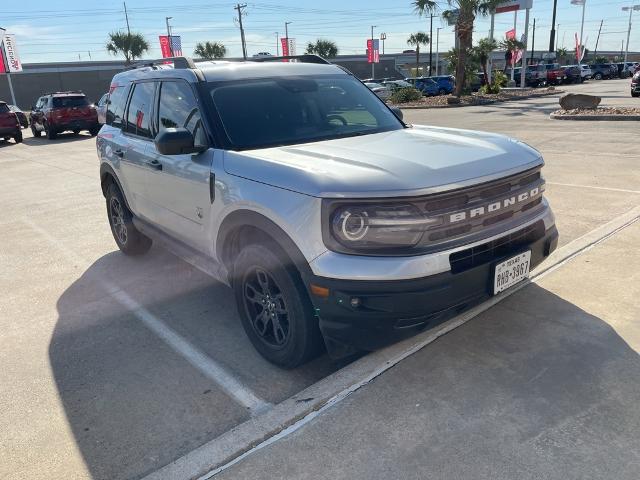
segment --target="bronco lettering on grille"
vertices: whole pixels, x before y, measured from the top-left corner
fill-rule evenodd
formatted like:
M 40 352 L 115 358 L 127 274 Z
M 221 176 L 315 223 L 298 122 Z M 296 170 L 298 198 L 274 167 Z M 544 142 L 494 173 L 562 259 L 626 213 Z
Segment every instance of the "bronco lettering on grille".
M 471 218 L 475 218 L 507 208 L 531 199 L 540 193 L 540 187 L 536 187 L 532 189 L 521 193 L 489 204 L 484 206 L 476 207 L 472 209 L 458 212 L 449 215 L 449 219 L 450 223 L 456 223 Z

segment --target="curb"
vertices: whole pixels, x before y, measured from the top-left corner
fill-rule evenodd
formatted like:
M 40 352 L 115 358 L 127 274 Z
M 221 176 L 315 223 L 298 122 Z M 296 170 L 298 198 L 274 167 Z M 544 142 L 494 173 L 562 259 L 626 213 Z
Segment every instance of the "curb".
M 591 121 L 640 121 L 640 115 L 572 115 L 557 115 L 551 112 L 550 117 L 551 119 L 560 120 Z
M 402 104 L 387 104 L 391 106 L 399 108 L 402 110 L 411 110 L 432 109 L 455 108 L 468 107 L 483 106 L 512 101 L 526 100 L 526 99 L 550 96 L 565 92 L 560 90 L 546 93 L 522 96 L 515 96 L 511 98 L 490 100 L 484 103 L 470 104 L 452 104 L 442 105 L 420 106 L 412 105 L 414 106 L 402 106 Z

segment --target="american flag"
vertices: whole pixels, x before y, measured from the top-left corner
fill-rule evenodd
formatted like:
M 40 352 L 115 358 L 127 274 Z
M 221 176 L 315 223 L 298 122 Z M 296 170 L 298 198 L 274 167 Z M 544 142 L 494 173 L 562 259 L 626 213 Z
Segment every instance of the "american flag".
M 171 40 L 171 50 L 173 54 L 173 56 L 182 56 L 181 37 L 172 35 L 170 38 Z

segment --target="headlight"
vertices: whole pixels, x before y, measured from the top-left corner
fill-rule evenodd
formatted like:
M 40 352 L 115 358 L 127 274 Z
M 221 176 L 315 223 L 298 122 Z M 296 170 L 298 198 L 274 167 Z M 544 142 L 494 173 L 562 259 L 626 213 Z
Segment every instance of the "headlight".
M 359 251 L 363 253 L 369 252 L 411 248 L 418 244 L 427 228 L 441 223 L 441 218 L 429 218 L 422 215 L 418 208 L 410 204 L 351 204 L 349 205 L 328 206 L 325 218 L 328 224 L 328 231 L 325 223 L 325 242 L 332 250 L 347 252 Z

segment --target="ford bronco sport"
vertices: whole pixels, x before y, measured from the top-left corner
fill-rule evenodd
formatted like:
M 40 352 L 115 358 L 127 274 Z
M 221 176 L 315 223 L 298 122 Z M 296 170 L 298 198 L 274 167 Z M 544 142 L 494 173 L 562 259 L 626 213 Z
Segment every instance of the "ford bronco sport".
M 88 130 L 93 137 L 100 129 L 96 109 L 89 102 L 86 96 L 81 92 L 57 92 L 44 95 L 40 97 L 30 113 L 31 123 L 31 129 L 34 137 L 40 137 L 43 131 L 50 140 L 55 139 L 59 133 L 66 131 L 72 131 L 77 134 L 82 130 Z
M 119 248 L 127 255 L 144 254 L 155 241 L 232 288 L 243 327 L 256 349 L 268 360 L 283 367 L 295 367 L 317 354 L 324 344 L 334 358 L 376 348 L 425 329 L 518 283 L 556 247 L 558 237 L 553 215 L 545 198 L 541 154 L 523 143 L 497 134 L 408 124 L 350 73 L 315 56 L 300 56 L 295 62 L 267 61 L 193 63 L 190 58 L 176 58 L 173 65 L 142 66 L 116 75 L 111 83 L 106 122 L 97 138 L 101 183 L 112 233 Z
M 16 113 L 12 112 L 8 105 L 4 102 L 0 101 L 0 139 L 6 140 L 12 138 L 17 143 L 22 142 L 23 138 L 20 124 Z

